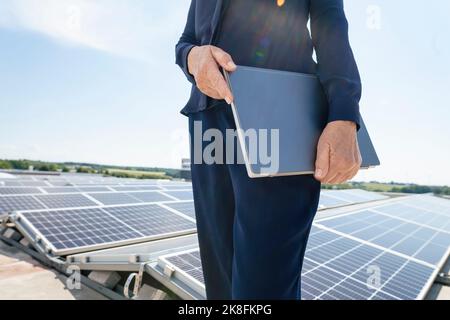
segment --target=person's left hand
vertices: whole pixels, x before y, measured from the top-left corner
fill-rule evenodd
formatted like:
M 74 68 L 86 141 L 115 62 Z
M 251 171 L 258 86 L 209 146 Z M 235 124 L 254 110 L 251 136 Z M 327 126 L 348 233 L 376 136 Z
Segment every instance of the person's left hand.
M 326 184 L 340 184 L 350 180 L 357 174 L 361 166 L 362 160 L 357 139 L 357 132 L 355 123 L 348 121 L 336 121 L 328 124 L 323 133 L 320 139 L 318 146 L 316 165 L 315 178 L 319 181 Z

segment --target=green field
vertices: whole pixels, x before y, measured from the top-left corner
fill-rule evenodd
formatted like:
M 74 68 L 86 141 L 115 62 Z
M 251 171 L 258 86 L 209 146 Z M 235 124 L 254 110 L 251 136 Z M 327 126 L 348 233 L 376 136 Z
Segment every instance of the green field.
M 169 179 L 171 178 L 165 174 L 167 173 L 163 172 L 142 171 L 136 170 L 114 169 L 107 169 L 108 175 L 119 177 L 133 178 L 142 179 Z

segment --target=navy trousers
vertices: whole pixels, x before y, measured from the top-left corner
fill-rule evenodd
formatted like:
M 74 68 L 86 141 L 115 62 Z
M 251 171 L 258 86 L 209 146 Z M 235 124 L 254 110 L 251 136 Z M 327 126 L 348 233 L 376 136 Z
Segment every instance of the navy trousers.
M 313 219 L 317 210 L 321 185 L 311 176 L 302 176 L 250 179 L 243 164 L 196 164 L 192 161 L 192 175 L 199 243 L 208 300 L 219 300 L 242 299 L 246 300 L 263 299 L 282 299 L 297 300 L 301 298 L 300 293 L 301 270 L 307 242 Z M 218 129 L 225 135 L 225 129 L 235 129 L 231 108 L 224 104 L 188 116 L 191 136 L 191 160 L 194 156 L 194 122 L 201 121 L 203 133 L 209 129 Z M 203 142 L 203 148 L 212 142 Z

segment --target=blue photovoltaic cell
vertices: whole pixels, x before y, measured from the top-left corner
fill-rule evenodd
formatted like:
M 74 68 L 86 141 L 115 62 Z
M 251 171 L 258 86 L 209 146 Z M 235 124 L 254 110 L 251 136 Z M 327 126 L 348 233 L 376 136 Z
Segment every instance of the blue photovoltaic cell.
M 112 188 L 115 189 L 113 190 L 120 192 L 137 191 L 141 190 L 140 187 L 136 186 L 117 186 Z
M 164 191 L 164 193 L 183 201 L 186 200 L 193 200 L 193 195 L 192 191 Z
M 25 212 L 20 214 L 51 244 L 58 250 L 54 254 L 80 251 L 85 251 L 88 247 L 101 245 L 105 247 L 114 246 L 117 242 L 124 241 L 136 242 L 144 238 L 161 237 L 195 231 L 195 224 L 189 220 L 156 205 L 112 207 L 105 209 L 98 208 L 90 209 L 74 209 L 50 211 L 41 211 L 29 213 Z
M 195 213 L 195 211 L 194 202 L 191 201 L 189 202 L 169 203 L 165 205 L 173 209 L 194 219 L 196 218 Z
M 23 180 L 25 181 L 20 181 L 21 186 L 30 187 L 47 187 L 48 185 L 43 181 L 35 181 Z
M 16 181 L 4 181 L 3 185 L 5 186 L 14 187 L 22 186 L 22 184 L 20 182 Z
M 377 257 L 382 254 L 383 251 L 369 246 L 363 245 L 359 245 L 349 251 L 343 255 L 339 257 L 325 263 L 325 267 L 326 266 L 343 274 L 347 275 L 351 275 L 363 266 L 367 265 Z M 314 257 L 314 252 L 307 254 L 310 255 L 313 260 Z
M 126 193 L 112 192 L 108 193 L 89 193 L 89 197 L 90 196 L 105 205 L 113 205 L 128 204 L 132 204 L 141 203 L 142 201 Z
M 204 283 L 203 273 L 202 271 L 200 255 L 199 251 L 192 251 L 194 252 L 184 253 L 176 256 L 168 257 L 167 260 L 170 264 L 182 270 L 189 275 L 201 283 Z
M 384 284 L 382 285 L 381 290 L 389 294 L 391 294 L 403 300 L 412 300 L 417 298 L 424 286 L 430 278 L 434 270 L 431 268 L 417 263 L 410 260 L 405 266 L 396 272 L 392 278 Z
M 325 193 L 326 195 L 334 197 L 341 200 L 347 201 L 351 203 L 360 203 L 370 201 L 366 198 L 356 194 L 352 194 L 343 192 L 340 190 L 327 190 Z
M 413 211 L 409 217 L 404 216 L 401 220 L 394 217 L 381 214 L 377 212 L 372 212 L 368 211 L 334 218 L 317 223 L 319 224 L 356 237 L 398 252 L 416 258 L 434 265 L 437 265 L 446 253 L 450 245 L 450 234 L 439 230 L 417 224 L 416 219 L 417 215 L 424 215 L 423 211 Z M 384 210 L 384 206 L 383 208 L 378 210 Z
M 160 187 L 162 187 L 167 190 L 171 191 L 182 190 L 187 190 L 192 189 L 192 186 L 190 185 L 164 185 Z
M 50 182 L 50 185 L 54 187 L 68 187 L 72 186 L 72 184 L 68 182 L 60 181 L 62 182 L 56 181 L 54 182 Z
M 362 244 L 339 257 L 335 262 L 323 265 L 313 260 L 315 256 L 312 252 L 306 255 L 302 272 L 302 299 L 309 300 L 315 299 L 330 300 L 381 300 L 416 299 L 431 275 L 433 269 L 392 254 Z M 175 267 L 190 275 L 195 271 L 195 278 L 203 281 L 201 275 L 201 264 L 198 251 L 187 253 L 183 253 L 167 256 L 166 260 Z M 381 268 L 381 280 L 378 285 L 369 283 L 368 279 L 371 274 L 368 268 L 373 266 Z M 351 263 L 349 268 L 345 268 L 345 260 Z M 409 284 L 402 284 L 403 280 Z M 338 235 L 333 236 L 339 240 Z M 195 258 L 190 257 L 195 253 Z
M 347 205 L 349 204 L 349 202 L 338 199 L 328 196 L 323 192 L 322 191 L 319 202 L 319 208 L 329 208 Z
M 100 209 L 79 209 L 77 210 L 70 210 L 45 212 L 23 213 L 23 215 L 57 250 L 85 247 L 142 237 L 143 235 L 124 224 L 114 220 L 109 214 Z
M 11 213 L 15 211 L 24 210 L 33 210 L 46 209 L 43 205 L 32 196 L 7 196 L 5 197 L 0 197 L 0 214 L 5 213 Z
M 46 192 L 52 194 L 71 193 L 78 193 L 80 192 L 77 188 L 73 187 L 45 187 L 47 188 L 43 188 Z
M 127 194 L 143 202 L 156 202 L 171 201 L 173 200 L 169 197 L 158 192 L 152 191 L 154 192 L 130 192 Z
M 36 194 L 42 194 L 42 190 L 41 192 L 38 188 L 30 187 L 0 187 L 0 195 L 17 195 Z
M 90 187 L 77 187 L 78 190 L 82 192 L 110 192 L 111 190 L 106 187 L 97 186 L 94 186 Z
M 345 279 L 345 276 L 327 268 L 319 267 L 309 272 L 302 275 L 302 291 L 301 295 L 302 299 L 307 300 L 312 300 L 324 293 L 330 288 L 337 283 Z
M 163 190 L 160 187 L 156 186 L 137 186 L 138 190 L 143 191 L 154 191 Z
M 195 230 L 196 226 L 193 222 L 162 207 L 157 205 L 143 205 L 139 206 L 130 206 L 124 207 L 106 208 L 105 210 L 117 219 L 122 221 L 136 230 L 147 236 L 177 232 L 185 230 Z
M 39 195 L 35 196 L 39 201 L 43 203 L 46 207 L 51 209 L 70 208 L 82 207 L 97 206 L 97 204 L 89 199 L 85 196 L 80 194 L 75 194 L 55 195 Z

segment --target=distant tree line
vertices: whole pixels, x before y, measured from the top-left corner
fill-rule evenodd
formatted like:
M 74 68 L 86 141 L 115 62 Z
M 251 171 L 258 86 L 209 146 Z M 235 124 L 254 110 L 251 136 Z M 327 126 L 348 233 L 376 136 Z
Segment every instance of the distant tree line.
M 7 170 L 27 170 L 32 166 L 34 171 L 51 172 L 69 172 L 73 170 L 78 173 L 97 174 L 102 174 L 106 176 L 112 176 L 122 178 L 153 179 L 179 179 L 183 178 L 181 170 L 175 169 L 154 168 L 142 167 L 130 167 L 108 166 L 86 163 L 74 163 L 70 162 L 64 163 L 52 163 L 40 161 L 26 160 L 4 160 L 0 159 L 0 169 Z M 132 171 L 150 172 L 147 174 L 138 175 L 131 173 L 129 174 L 125 172 L 111 172 L 107 169 L 116 169 Z M 164 175 L 158 174 L 156 173 L 164 173 Z
M 409 193 L 414 194 L 418 194 L 433 193 L 439 195 L 450 195 L 450 188 L 447 186 L 440 187 L 430 186 L 412 185 L 408 185 L 410 186 L 397 187 L 393 187 L 391 191 L 392 192 Z
M 145 179 L 161 179 L 170 180 L 171 178 L 170 176 L 158 174 L 159 173 L 151 173 L 141 174 L 122 172 L 118 172 L 106 170 L 105 170 L 101 172 L 103 173 L 102 174 L 106 176 L 110 176 L 120 178 L 124 178 Z
M 407 185 L 403 185 L 398 183 L 393 182 L 387 183 L 381 183 L 373 181 L 369 183 L 361 182 L 352 182 L 345 184 L 334 186 L 336 185 L 323 185 L 321 189 L 336 189 L 340 190 L 351 189 L 361 189 L 369 191 L 380 192 L 405 193 L 410 194 L 421 194 L 432 193 L 436 195 L 450 195 L 450 187 L 446 186 L 427 186 L 411 184 Z M 370 184 L 379 184 L 384 186 L 384 188 L 377 188 L 369 187 Z

